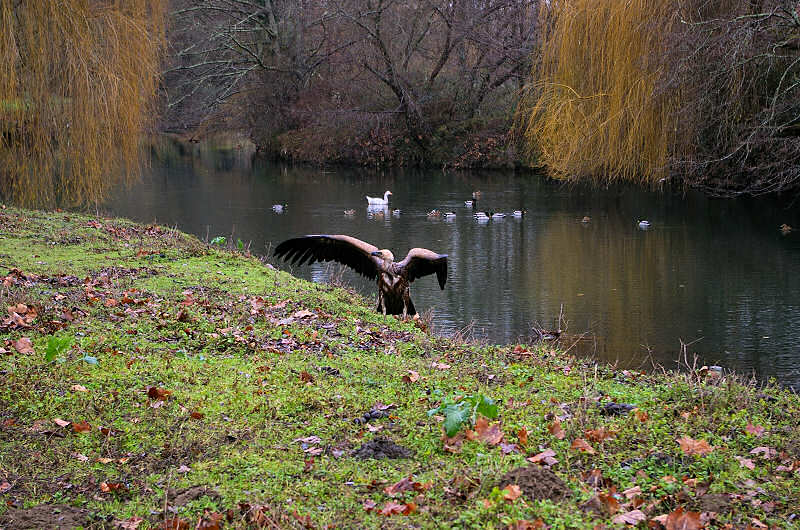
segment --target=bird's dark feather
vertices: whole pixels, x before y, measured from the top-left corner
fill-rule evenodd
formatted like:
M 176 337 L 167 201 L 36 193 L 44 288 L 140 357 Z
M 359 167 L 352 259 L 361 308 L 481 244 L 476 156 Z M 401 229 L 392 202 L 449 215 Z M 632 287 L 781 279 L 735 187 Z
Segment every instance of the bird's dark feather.
M 378 251 L 377 247 L 352 237 L 341 235 L 309 235 L 284 241 L 275 248 L 274 255 L 278 257 L 282 257 L 293 264 L 300 265 L 307 263 L 334 261 L 349 266 L 358 273 L 370 279 L 375 279 L 379 271 L 380 260 L 370 255 L 373 251 Z
M 413 282 L 415 279 L 435 273 L 441 289 L 443 290 L 447 280 L 447 254 L 438 254 L 427 249 L 419 248 L 413 248 L 402 261 L 397 264 L 398 268 L 405 269 L 405 274 L 409 282 Z

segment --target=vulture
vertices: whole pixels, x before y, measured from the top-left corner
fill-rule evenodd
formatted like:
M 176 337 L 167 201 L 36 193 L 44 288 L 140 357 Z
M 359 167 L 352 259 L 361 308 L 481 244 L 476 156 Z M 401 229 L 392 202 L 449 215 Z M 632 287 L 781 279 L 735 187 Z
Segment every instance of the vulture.
M 435 273 L 440 287 L 443 291 L 447 278 L 447 254 L 439 254 L 425 248 L 412 248 L 402 261 L 395 262 L 392 252 L 386 249 L 380 249 L 368 243 L 347 235 L 309 235 L 286 240 L 275 248 L 274 255 L 297 265 L 307 263 L 334 261 L 346 265 L 365 277 L 373 280 L 377 279 L 378 291 L 378 302 L 376 311 L 388 315 L 414 316 L 417 312 L 410 297 L 410 284 L 418 278 Z

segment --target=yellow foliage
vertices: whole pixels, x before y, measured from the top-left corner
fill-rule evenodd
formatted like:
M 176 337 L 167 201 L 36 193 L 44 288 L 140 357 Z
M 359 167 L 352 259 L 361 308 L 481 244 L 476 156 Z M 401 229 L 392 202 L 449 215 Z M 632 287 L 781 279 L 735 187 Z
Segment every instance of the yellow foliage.
M 166 0 L 38 0 L 34 2 L 0 0 L 0 112 L 0 196 L 25 205 L 77 204 L 100 200 L 111 186 L 136 174 L 139 168 L 140 134 L 145 128 L 157 86 L 164 31 Z
M 664 90 L 659 85 L 661 73 L 668 56 L 666 52 L 676 10 L 672 0 L 554 0 L 542 3 L 541 22 L 542 33 L 541 55 L 532 72 L 534 83 L 523 96 L 518 113 L 518 128 L 524 134 L 529 154 L 549 169 L 554 176 L 567 179 L 590 178 L 602 181 L 631 180 L 654 182 L 666 175 L 670 156 L 685 148 L 679 145 L 680 125 L 677 121 L 679 97 L 678 89 Z

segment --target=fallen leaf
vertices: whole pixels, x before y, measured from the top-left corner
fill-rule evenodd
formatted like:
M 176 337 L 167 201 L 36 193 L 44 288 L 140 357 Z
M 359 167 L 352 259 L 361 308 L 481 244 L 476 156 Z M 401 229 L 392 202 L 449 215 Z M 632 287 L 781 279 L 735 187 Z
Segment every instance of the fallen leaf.
M 296 319 L 299 319 L 310 316 L 314 316 L 314 313 L 310 311 L 303 309 L 304 310 L 299 310 L 295 312 L 292 316 Z
M 59 426 L 61 427 L 65 427 L 69 425 L 70 425 L 71 422 L 59 419 L 60 418 L 54 418 L 53 421 L 55 423 Z
M 160 388 L 152 386 L 147 388 L 147 394 L 150 399 L 158 401 L 164 401 L 168 399 L 168 396 L 173 392 Z
M 314 435 L 306 437 L 293 439 L 293 442 L 298 443 L 313 444 L 317 444 L 321 443 L 321 438 L 318 436 L 312 436 Z
M 402 377 L 402 381 L 403 381 L 407 383 L 413 383 L 417 381 L 420 377 L 418 372 L 412 370 L 408 370 L 408 373 Z
M 556 454 L 554 450 L 548 448 L 534 456 L 526 458 L 526 460 L 532 463 L 543 463 L 549 466 L 553 466 L 559 462 L 558 460 L 554 458 L 555 454 Z
M 676 440 L 685 454 L 691 455 L 697 454 L 702 456 L 708 454 L 714 450 L 714 447 L 709 445 L 707 441 L 703 440 L 696 440 L 686 436 Z
M 751 424 L 753 423 L 748 422 L 747 426 L 745 427 L 745 431 L 750 434 L 756 437 L 762 437 L 766 429 L 762 426 L 758 426 Z
M 8 491 L 12 488 L 12 486 L 9 482 L 5 481 L 3 481 L 0 485 L 0 493 L 4 493 Z
M 576 438 L 572 443 L 571 448 L 581 450 L 589 454 L 596 454 L 595 449 L 585 440 L 581 438 Z
M 313 377 L 309 372 L 305 371 L 301 371 L 300 376 L 300 380 L 303 382 L 307 383 L 311 383 L 315 382 Z
M 187 473 L 191 471 L 191 468 L 185 465 L 181 465 L 176 471 L 178 472 L 176 473 Z
M 90 424 L 84 420 L 85 421 L 73 422 L 72 425 L 73 431 L 79 433 L 84 432 L 88 432 L 92 429 L 91 428 Z
M 565 433 L 561 427 L 561 423 L 559 420 L 555 420 L 552 424 L 548 425 L 548 429 L 551 434 L 560 440 L 564 439 Z
M 518 430 L 517 435 L 519 444 L 524 447 L 527 446 L 528 440 L 528 433 L 527 428 L 523 427 Z
M 667 530 L 699 530 L 704 527 L 701 521 L 699 512 L 684 512 L 683 508 L 681 506 L 668 515 L 665 522 L 665 526 Z
M 504 435 L 500 429 L 499 424 L 495 423 L 489 425 L 488 420 L 484 417 L 479 417 L 475 424 L 474 432 L 477 434 L 477 439 L 489 445 L 498 445 L 502 440 Z
M 619 514 L 612 519 L 613 524 L 626 524 L 635 525 L 647 519 L 647 517 L 642 511 L 638 510 L 634 510 Z
M 601 442 L 616 435 L 616 431 L 612 430 L 608 430 L 604 428 L 598 428 L 600 429 L 589 430 L 585 430 L 584 433 L 585 437 L 590 441 L 597 442 Z
M 107 493 L 119 490 L 124 490 L 125 488 L 124 484 L 120 483 L 108 482 L 101 482 L 100 487 L 101 491 Z
M 644 423 L 648 421 L 649 417 L 648 413 L 637 408 L 633 410 L 635 416 L 640 422 Z
M 163 520 L 156 530 L 190 530 L 191 526 L 187 520 L 177 517 L 173 517 L 168 519 Z
M 367 499 L 363 501 L 362 506 L 363 507 L 365 511 L 371 511 L 375 509 L 377 505 L 378 504 L 374 501 L 370 499 Z
M 81 453 L 75 453 L 74 455 L 76 459 L 77 459 L 84 462 L 89 460 L 89 458 L 85 455 Z
M 393 501 L 387 501 L 383 507 L 380 511 L 381 515 L 390 516 L 395 514 L 399 514 L 406 515 L 412 513 L 417 510 L 416 504 L 412 503 L 402 504 L 397 503 Z
M 514 485 L 508 484 L 503 490 L 503 499 L 507 501 L 513 502 L 514 501 L 521 496 L 521 489 L 518 485 Z
M 447 370 L 452 366 L 447 364 L 438 362 L 434 362 L 431 366 L 435 369 L 440 370 Z
M 204 418 L 204 414 L 200 412 L 194 411 L 190 413 L 190 417 L 193 419 L 199 420 Z
M 536 530 L 540 529 L 545 528 L 544 521 L 540 518 L 534 521 L 522 520 L 518 520 L 509 525 L 507 530 Z
M 642 491 L 640 486 L 636 486 L 631 488 L 627 489 L 622 492 L 625 497 L 629 500 L 638 495 L 641 494 Z
M 777 453 L 775 449 L 769 447 L 765 447 L 757 447 L 750 451 L 750 454 L 755 454 L 753 455 L 761 454 L 763 459 L 770 459 L 774 458 Z
M 31 354 L 35 353 L 34 349 L 32 345 L 31 338 L 23 337 L 15 341 L 12 342 L 12 346 L 21 354 Z
M 70 386 L 70 390 L 77 392 L 88 392 L 87 388 L 81 385 L 77 384 Z
M 756 467 L 755 466 L 754 462 L 750 459 L 738 456 L 735 456 L 735 459 L 739 462 L 740 466 L 752 470 Z

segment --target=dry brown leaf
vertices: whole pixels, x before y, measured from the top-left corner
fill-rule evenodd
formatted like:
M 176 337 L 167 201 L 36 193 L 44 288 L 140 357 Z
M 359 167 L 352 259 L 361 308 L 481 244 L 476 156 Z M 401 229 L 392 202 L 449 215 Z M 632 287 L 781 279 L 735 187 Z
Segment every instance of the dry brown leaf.
M 580 450 L 585 452 L 589 454 L 596 454 L 595 449 L 585 440 L 581 438 L 576 438 L 572 443 L 571 448 Z
M 34 349 L 32 345 L 31 338 L 23 337 L 15 341 L 14 340 L 11 344 L 19 353 L 24 354 L 31 354 L 35 353 Z
M 54 418 L 53 421 L 55 423 L 59 426 L 61 427 L 65 427 L 69 425 L 70 425 L 71 422 L 63 420 L 59 418 Z
M 745 427 L 745 431 L 750 434 L 756 437 L 762 437 L 766 429 L 762 426 L 758 425 L 753 425 L 752 423 L 748 422 L 747 426 Z
M 85 421 L 73 422 L 72 425 L 73 431 L 77 433 L 87 432 L 91 431 L 91 427 L 89 423 Z
M 543 463 L 550 466 L 557 464 L 558 460 L 554 458 L 556 454 L 553 450 L 548 448 L 534 456 L 526 458 L 526 460 L 532 463 Z
M 507 501 L 513 502 L 514 501 L 521 496 L 522 492 L 520 487 L 518 485 L 514 485 L 508 484 L 503 490 L 503 499 Z
M 697 440 L 691 438 L 687 436 L 676 440 L 685 454 L 690 455 L 698 454 L 702 456 L 708 454 L 714 450 L 715 448 L 709 445 L 707 441 L 701 439 Z
M 87 388 L 81 385 L 77 384 L 70 386 L 70 390 L 77 392 L 88 392 Z
M 417 381 L 420 377 L 418 372 L 412 370 L 408 370 L 408 373 L 402 377 L 402 381 L 403 381 L 407 383 L 413 383 Z
M 549 432 L 559 440 L 564 439 L 565 433 L 561 426 L 561 422 L 556 419 L 552 424 L 548 425 Z
M 684 512 L 683 508 L 679 507 L 667 516 L 664 526 L 665 526 L 667 530 L 700 530 L 704 526 L 701 521 L 699 512 Z
M 634 510 L 617 515 L 611 520 L 615 524 L 624 524 L 635 525 L 647 519 L 647 517 L 642 511 L 638 510 Z
M 494 423 L 490 425 L 485 417 L 481 417 L 476 420 L 474 432 L 477 434 L 477 439 L 489 445 L 493 446 L 499 444 L 503 439 L 504 435 L 500 428 L 498 423 Z

